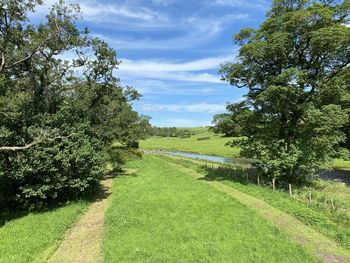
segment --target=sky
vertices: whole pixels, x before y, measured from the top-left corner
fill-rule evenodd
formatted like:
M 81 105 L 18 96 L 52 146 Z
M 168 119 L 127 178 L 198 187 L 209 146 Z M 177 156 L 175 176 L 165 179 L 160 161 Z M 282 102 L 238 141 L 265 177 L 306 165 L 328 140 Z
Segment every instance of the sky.
M 234 62 L 239 48 L 233 44 L 232 36 L 242 28 L 249 27 L 257 28 L 264 20 L 265 15 L 271 4 L 271 0 L 113 0 L 81 0 L 77 1 L 68 0 L 69 3 L 79 3 L 82 13 L 82 19 L 77 23 L 79 27 L 88 27 L 92 35 L 97 36 L 104 40 L 117 51 L 118 59 L 122 62 L 116 73 L 124 86 L 131 86 L 138 90 L 143 96 L 138 102 L 134 103 L 134 109 L 144 115 L 150 116 L 152 125 L 163 127 L 193 127 L 211 125 L 212 115 L 224 112 L 227 103 L 241 100 L 246 91 L 231 86 L 227 83 L 222 81 L 218 71 L 221 63 Z M 56 0 L 44 0 L 44 5 L 38 8 L 37 13 L 43 12 Z

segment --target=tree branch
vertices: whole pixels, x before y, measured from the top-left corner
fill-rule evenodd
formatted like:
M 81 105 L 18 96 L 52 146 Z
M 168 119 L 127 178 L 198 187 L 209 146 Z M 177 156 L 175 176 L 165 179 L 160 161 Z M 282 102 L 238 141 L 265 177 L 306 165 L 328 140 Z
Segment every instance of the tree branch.
M 32 142 L 23 146 L 6 146 L 0 147 L 0 152 L 13 152 L 22 151 L 30 148 L 34 146 L 42 143 L 46 141 L 52 142 L 53 141 L 60 139 L 66 139 L 71 137 L 74 135 L 76 135 L 76 133 L 73 133 L 67 136 L 58 136 L 51 138 L 46 138 L 38 140 L 35 140 Z

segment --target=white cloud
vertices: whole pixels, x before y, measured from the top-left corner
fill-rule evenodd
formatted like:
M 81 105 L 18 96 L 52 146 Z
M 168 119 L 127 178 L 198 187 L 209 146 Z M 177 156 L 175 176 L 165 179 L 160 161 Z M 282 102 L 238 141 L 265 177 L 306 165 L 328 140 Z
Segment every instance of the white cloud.
M 127 85 L 135 87 L 141 94 L 146 95 L 148 99 L 156 97 L 157 99 L 163 95 L 180 95 L 187 94 L 185 95 L 190 96 L 197 95 L 195 96 L 206 95 L 217 95 L 221 94 L 225 91 L 217 85 L 210 83 L 200 83 L 200 85 L 195 82 L 188 82 L 160 80 L 148 79 L 130 79 L 128 83 L 125 83 Z M 124 85 L 124 78 L 121 83 Z
M 134 24 L 130 23 L 127 26 L 128 30 L 136 30 L 141 31 L 147 29 L 167 30 L 166 37 L 162 39 L 146 38 L 141 38 L 123 37 L 111 37 L 99 33 L 95 33 L 94 36 L 101 38 L 118 50 L 124 49 L 131 50 L 143 50 L 147 49 L 162 50 L 172 50 L 185 49 L 203 44 L 211 40 L 224 30 L 229 23 L 236 20 L 241 20 L 249 18 L 248 13 L 237 13 L 239 14 L 234 14 L 223 16 L 219 18 L 215 17 L 189 17 L 176 19 L 172 18 L 171 20 L 169 17 L 167 22 L 153 23 L 138 23 Z M 172 32 L 176 32 L 175 36 L 168 36 Z
M 158 112 L 162 111 L 181 112 L 187 112 L 208 113 L 214 113 L 221 112 L 225 111 L 225 104 L 220 104 L 200 103 L 197 103 L 193 104 L 142 104 L 141 106 L 143 110 L 148 111 Z
M 107 4 L 103 4 L 97 3 L 93 1 L 84 1 L 79 3 L 84 19 L 92 22 L 101 23 L 129 23 L 134 20 L 138 22 L 150 24 L 155 23 L 159 23 L 164 22 L 168 19 L 166 17 L 157 12 L 145 7 L 133 7 L 126 5 Z
M 95 23 L 114 24 L 134 24 L 147 26 L 151 26 L 155 24 L 163 24 L 167 22 L 167 17 L 160 13 L 143 6 L 136 6 L 128 5 L 128 0 L 123 4 L 103 4 L 95 0 L 67 0 L 66 3 L 69 4 L 77 4 L 79 5 L 83 20 Z M 43 5 L 37 6 L 36 11 L 34 16 L 39 17 L 43 17 L 47 14 L 50 7 L 58 2 L 58 0 L 44 0 Z
M 150 60 L 138 60 L 138 61 L 126 59 L 121 58 L 122 62 L 120 66 L 120 70 L 125 71 L 138 71 L 136 72 L 144 71 L 149 71 L 172 72 L 195 71 L 199 71 L 211 69 L 218 69 L 221 63 L 227 62 L 233 60 L 235 56 L 233 54 L 228 56 L 216 57 L 206 58 L 180 63 L 171 63 L 162 61 Z
M 179 63 L 175 63 L 153 60 L 138 60 L 140 61 L 123 59 L 119 69 L 118 74 L 122 79 L 133 79 L 137 78 L 146 79 L 167 80 L 184 81 L 214 83 L 222 83 L 218 74 L 213 74 L 202 71 L 212 70 L 217 71 L 221 63 L 233 60 L 234 56 L 235 55 L 222 57 L 207 58 Z

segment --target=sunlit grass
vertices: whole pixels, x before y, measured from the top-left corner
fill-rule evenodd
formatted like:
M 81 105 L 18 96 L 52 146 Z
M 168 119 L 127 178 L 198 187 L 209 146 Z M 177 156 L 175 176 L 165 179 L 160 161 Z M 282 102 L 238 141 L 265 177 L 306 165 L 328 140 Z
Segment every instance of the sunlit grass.
M 140 146 L 143 149 L 154 149 L 169 150 L 190 152 L 195 153 L 212 155 L 228 157 L 239 157 L 239 149 L 226 146 L 227 142 L 231 142 L 234 138 L 224 137 L 221 135 L 216 135 L 205 128 L 199 128 L 194 130 L 199 133 L 189 138 L 183 138 L 161 137 L 153 137 L 145 141 L 141 141 Z M 210 139 L 201 140 L 201 138 L 210 138 Z
M 312 258 L 301 248 L 255 213 L 225 194 L 187 175 L 175 170 L 165 162 L 147 155 L 143 160 L 133 162 L 129 167 L 138 169 L 137 174 L 122 177 L 118 177 L 114 180 L 112 203 L 107 212 L 104 245 L 105 262 L 315 262 Z
M 206 166 L 204 162 L 198 160 L 194 161 L 170 156 L 159 156 L 168 161 L 175 161 L 177 163 L 193 169 L 204 174 L 208 179 L 217 180 L 224 184 L 263 200 L 280 209 L 294 216 L 300 220 L 326 235 L 336 240 L 346 247 L 350 249 L 350 188 L 342 183 L 336 183 L 320 180 L 315 180 L 311 185 L 300 187 L 293 186 L 293 197 L 290 197 L 287 188 L 280 188 L 274 191 L 267 181 L 265 186 L 258 186 L 256 174 L 250 172 L 248 177 L 249 182 L 246 181 L 246 175 L 245 168 L 239 167 L 237 168 L 224 166 L 216 164 Z M 332 207 L 331 200 L 333 201 L 334 208 Z M 260 182 L 263 183 L 262 177 Z M 311 194 L 311 203 L 310 200 L 310 192 Z

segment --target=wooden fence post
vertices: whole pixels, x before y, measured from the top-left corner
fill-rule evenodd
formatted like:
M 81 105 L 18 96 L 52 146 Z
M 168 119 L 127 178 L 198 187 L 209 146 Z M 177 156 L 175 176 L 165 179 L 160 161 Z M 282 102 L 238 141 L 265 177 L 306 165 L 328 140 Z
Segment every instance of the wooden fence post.
M 292 186 L 293 185 L 289 184 L 289 193 L 291 197 L 293 196 L 292 191 Z
M 272 182 L 273 186 L 273 190 L 276 190 L 275 183 L 275 179 L 273 179 Z
M 258 174 L 257 179 L 258 186 L 260 186 L 260 178 Z
M 331 204 L 333 211 L 335 209 L 333 197 L 331 197 Z
M 312 199 L 312 195 L 310 190 L 309 192 L 309 203 L 311 204 Z

